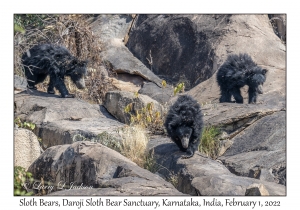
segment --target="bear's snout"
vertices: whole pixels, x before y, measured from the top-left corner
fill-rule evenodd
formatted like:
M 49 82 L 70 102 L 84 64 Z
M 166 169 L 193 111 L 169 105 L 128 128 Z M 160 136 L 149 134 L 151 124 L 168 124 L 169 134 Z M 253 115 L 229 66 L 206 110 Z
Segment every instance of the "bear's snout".
M 259 85 L 257 91 L 259 94 L 263 94 L 263 90 L 262 85 Z
M 181 139 L 182 147 L 186 149 L 188 148 L 189 141 L 189 138 L 185 137 L 184 137 Z
M 79 79 L 81 80 L 76 81 L 75 85 L 76 83 L 77 88 L 82 89 L 86 88 L 85 87 L 85 82 L 84 78 Z

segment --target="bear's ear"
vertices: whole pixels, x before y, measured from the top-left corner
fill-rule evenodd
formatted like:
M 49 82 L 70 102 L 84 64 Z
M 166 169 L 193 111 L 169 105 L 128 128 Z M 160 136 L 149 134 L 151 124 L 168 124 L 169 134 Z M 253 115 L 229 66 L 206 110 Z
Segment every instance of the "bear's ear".
M 263 69 L 262 72 L 263 76 L 264 75 L 266 74 L 268 70 L 267 69 Z

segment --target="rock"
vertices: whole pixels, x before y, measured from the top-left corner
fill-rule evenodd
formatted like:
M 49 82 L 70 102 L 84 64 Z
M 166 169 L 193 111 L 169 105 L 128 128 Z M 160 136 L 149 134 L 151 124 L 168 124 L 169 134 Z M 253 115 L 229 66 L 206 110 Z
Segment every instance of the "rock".
M 101 54 L 103 61 L 109 65 L 112 69 L 114 71 L 118 73 L 125 73 L 139 76 L 146 80 L 151 81 L 155 83 L 159 86 L 161 86 L 161 79 L 148 69 L 145 65 L 132 55 L 132 54 L 125 46 L 123 42 L 132 26 L 132 16 L 126 15 L 99 15 L 92 21 L 91 26 L 93 32 L 100 37 L 101 43 L 103 43 L 103 50 Z
M 219 156 L 223 155 L 226 151 L 226 150 L 232 146 L 233 142 L 231 140 L 225 139 L 227 140 L 220 140 L 220 148 L 218 156 Z
M 103 117 L 98 118 L 84 118 L 80 121 L 68 120 L 62 120 L 45 123 L 37 127 L 36 131 L 39 135 L 42 140 L 42 144 L 45 149 L 52 146 L 66 144 L 70 144 L 77 141 L 89 141 L 103 143 L 103 142 L 111 141 L 117 143 L 121 138 L 119 134 L 119 130 L 125 125 L 115 120 Z
M 192 195 L 215 196 L 219 196 L 224 195 L 228 196 L 245 195 L 247 187 L 253 184 L 263 184 L 271 195 L 286 195 L 286 190 L 285 186 L 273 182 L 269 182 L 247 177 L 237 176 L 233 174 L 222 164 L 204 156 L 197 151 L 191 159 L 182 159 L 180 158 L 183 152 L 179 151 L 178 147 L 167 138 L 162 139 L 162 137 L 157 137 L 150 140 L 149 147 L 150 152 L 153 151 L 155 160 L 161 167 L 158 168 L 158 172 L 167 177 L 176 177 L 178 183 L 177 188 L 180 192 L 186 193 Z
M 19 166 L 24 167 L 26 171 L 31 164 L 33 162 L 42 154 L 42 150 L 40 146 L 39 142 L 35 134 L 31 131 L 26 129 L 20 128 L 15 128 L 14 131 L 14 166 Z
M 250 185 L 246 190 L 246 191 L 245 195 L 248 196 L 269 196 L 269 192 L 266 189 L 264 185 L 260 184 L 252 184 L 254 185 Z
M 108 111 L 111 114 L 121 122 L 123 123 L 130 124 L 130 114 L 136 115 L 136 111 L 141 109 L 147 106 L 147 104 L 152 103 L 153 105 L 153 113 L 157 112 L 158 110 L 161 114 L 163 111 L 163 107 L 156 101 L 152 99 L 148 96 L 140 94 L 139 93 L 137 98 L 134 93 L 122 91 L 111 91 L 106 93 L 105 97 L 104 106 Z M 125 113 L 125 107 L 132 103 L 132 108 L 130 112 L 129 113 Z
M 116 78 L 112 78 L 112 85 L 118 89 L 119 90 L 136 93 L 137 91 L 138 93 L 140 89 L 143 84 L 144 80 L 142 77 L 136 75 L 124 74 L 117 74 Z
M 27 89 L 27 82 L 26 78 L 18 76 L 19 75 L 14 75 L 14 91 L 15 89 L 14 93 L 18 93 Z
M 285 185 L 286 183 L 286 134 L 286 114 L 284 110 L 270 115 L 266 116 L 252 124 L 233 138 L 232 137 L 233 145 L 219 158 L 230 171 L 235 174 L 241 176 L 251 177 L 262 180 L 269 181 Z
M 184 195 L 179 192 L 169 183 L 165 181 L 159 176 L 139 167 L 134 163 L 115 151 L 108 148 L 98 143 L 88 142 L 76 142 L 70 145 L 61 145 L 50 147 L 30 166 L 29 170 L 35 179 L 40 180 L 43 178 L 45 183 L 50 182 L 50 186 L 55 186 L 52 191 L 47 191 L 50 193 L 61 189 L 59 188 L 69 189 L 52 194 L 55 195 L 139 195 Z M 73 190 L 68 190 L 82 187 L 87 189 Z
M 268 100 L 263 104 L 247 104 L 225 103 L 211 103 L 202 105 L 202 112 L 204 115 L 204 120 L 206 125 L 212 125 L 217 126 L 222 128 L 222 130 L 227 132 L 229 138 L 233 138 L 236 134 L 263 117 L 285 109 L 285 101 L 283 97 L 278 96 L 278 97 L 268 95 Z
M 99 135 L 104 133 L 114 139 L 119 139 L 118 129 L 125 125 L 117 121 L 114 117 L 110 115 L 104 107 L 100 105 L 90 104 L 82 100 L 75 98 L 61 98 L 57 96 L 32 90 L 28 90 L 28 92 L 23 92 L 15 95 L 15 116 L 26 122 L 31 122 L 36 124 L 36 128 L 34 130 L 35 134 L 41 138 L 44 149 L 54 145 L 69 144 L 79 140 L 86 140 L 99 141 Z
M 154 73 L 164 79 L 169 83 L 175 85 L 179 82 L 185 82 L 187 90 L 212 77 L 213 75 L 224 61 L 229 53 L 248 53 L 259 64 L 267 68 L 275 66 L 276 68 L 281 70 L 285 69 L 285 47 L 274 33 L 267 15 L 181 15 L 138 15 L 134 28 L 132 28 L 127 46 L 134 55 L 145 64 L 149 69 L 151 66 Z M 150 49 L 153 62 L 152 66 L 149 65 L 148 61 Z M 212 85 L 212 80 L 208 84 Z M 245 43 L 252 43 L 250 45 Z
M 268 15 L 269 17 L 271 22 L 274 29 L 275 34 L 284 42 L 286 42 L 286 15 L 284 14 L 270 14 Z
M 174 93 L 173 88 L 168 85 L 164 88 L 160 87 L 155 84 L 151 82 L 144 82 L 142 88 L 138 91 L 140 94 L 147 95 L 157 101 L 162 104 L 165 104 L 170 101 L 170 100 Z

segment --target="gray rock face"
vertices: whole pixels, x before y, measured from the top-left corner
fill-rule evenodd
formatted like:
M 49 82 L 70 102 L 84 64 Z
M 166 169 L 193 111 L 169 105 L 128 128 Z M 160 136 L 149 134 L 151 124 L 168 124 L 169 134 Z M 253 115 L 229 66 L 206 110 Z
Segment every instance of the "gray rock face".
M 42 153 L 42 149 L 41 149 L 37 138 L 35 134 L 31 131 L 26 129 L 20 128 L 15 128 L 14 131 L 14 165 L 16 166 L 20 166 L 26 169 L 26 171 L 31 164 L 31 163 L 37 159 Z
M 119 137 L 116 130 L 125 125 L 117 121 L 116 121 L 114 117 L 109 114 L 103 106 L 88 103 L 75 98 L 62 98 L 37 91 L 28 90 L 28 92 L 23 92 L 15 95 L 15 116 L 27 122 L 31 122 L 36 124 L 34 131 L 36 135 L 42 138 L 42 142 L 44 149 L 54 145 L 69 144 L 75 141 L 88 139 L 97 141 L 98 138 L 96 138 L 99 134 L 106 133 L 114 138 L 118 139 Z
M 167 177 L 171 177 L 175 175 L 178 183 L 177 188 L 180 191 L 192 195 L 199 195 L 214 196 L 225 195 L 229 196 L 240 195 L 244 195 L 248 187 L 253 184 L 263 184 L 266 188 L 270 195 L 285 195 L 286 191 L 285 186 L 273 182 L 269 182 L 251 178 L 233 175 L 223 164 L 205 157 L 198 152 L 195 153 L 194 157 L 187 159 L 181 159 L 180 156 L 182 155 L 178 148 L 174 143 L 169 143 L 170 139 L 162 139 L 159 137 L 150 141 L 149 148 L 154 150 L 154 156 L 159 164 L 163 167 L 158 168 L 158 173 L 160 173 Z
M 45 182 L 51 182 L 51 186 L 56 186 L 51 192 L 57 191 L 64 186 L 64 189 L 73 189 L 78 187 L 95 188 L 78 191 L 74 190 L 61 191 L 53 194 L 54 195 L 139 195 L 184 195 L 179 192 L 169 183 L 165 181 L 159 176 L 139 167 L 135 164 L 120 154 L 98 143 L 86 142 L 77 142 L 70 145 L 60 145 L 49 148 L 30 166 L 29 170 L 38 181 L 43 177 Z M 71 186 L 73 182 L 73 188 Z
M 284 42 L 286 41 L 286 15 L 284 14 L 270 14 L 268 15 L 269 17 L 271 22 L 274 29 L 275 34 Z
M 173 89 L 168 85 L 166 87 L 162 88 L 151 82 L 144 82 L 143 87 L 137 92 L 144 95 L 147 95 L 162 104 L 168 103 L 174 93 Z
M 271 181 L 285 185 L 286 183 L 286 118 L 286 114 L 284 110 L 262 118 L 250 126 L 245 130 L 232 139 L 233 143 L 231 147 L 225 152 L 223 156 L 219 158 L 230 171 L 240 176 L 246 176 L 268 181 Z
M 163 109 L 163 108 L 159 103 L 148 96 L 146 95 L 139 94 L 137 98 L 134 94 L 134 93 L 122 91 L 112 91 L 106 93 L 105 98 L 104 105 L 108 111 L 110 113 L 121 122 L 123 123 L 130 124 L 130 114 L 136 115 L 136 111 L 141 109 L 147 106 L 147 104 L 152 103 L 153 105 L 153 113 L 157 112 L 158 110 L 161 114 Z M 125 113 L 125 108 L 128 104 L 132 103 L 132 108 L 131 112 L 127 113 Z
M 14 75 L 14 87 L 15 93 L 18 93 L 19 92 L 27 89 L 27 80 L 24 78 L 17 75 Z
M 263 65 L 269 67 L 275 66 L 281 69 L 285 68 L 285 47 L 281 42 L 274 32 L 267 15 L 139 15 L 135 24 L 130 33 L 130 37 L 127 46 L 134 55 L 140 60 L 157 75 L 165 79 L 170 84 L 176 84 L 180 81 L 185 82 L 187 89 L 193 88 L 198 84 L 210 78 L 217 70 L 226 58 L 229 53 L 249 53 L 259 65 Z M 153 60 L 152 66 L 150 66 L 147 60 L 150 50 Z M 275 61 L 278 65 L 273 65 Z

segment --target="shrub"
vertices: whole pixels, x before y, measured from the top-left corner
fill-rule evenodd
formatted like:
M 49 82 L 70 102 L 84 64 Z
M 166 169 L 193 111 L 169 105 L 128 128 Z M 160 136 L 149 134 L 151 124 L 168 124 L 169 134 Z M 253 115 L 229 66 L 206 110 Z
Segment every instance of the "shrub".
M 28 192 L 26 189 L 26 183 L 32 183 L 33 181 L 32 175 L 30 172 L 26 172 L 24 168 L 20 166 L 15 166 L 14 169 L 14 195 L 20 196 L 33 195 L 33 192 Z
M 207 126 L 209 127 L 205 127 L 203 130 L 201 141 L 199 147 L 199 151 L 209 156 L 214 159 L 216 159 L 218 155 L 220 144 L 218 137 L 219 136 L 221 132 L 219 128 L 212 126 Z
M 34 130 L 35 126 L 35 124 L 30 122 L 22 122 L 20 118 L 16 118 L 14 121 L 14 122 L 18 127 L 23 128 L 30 130 Z

